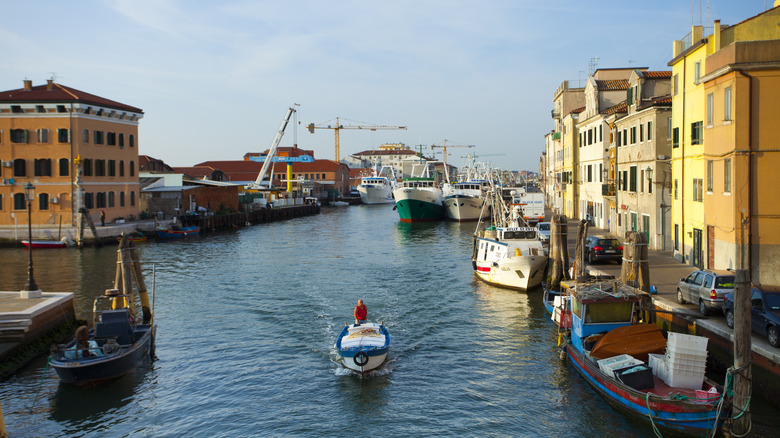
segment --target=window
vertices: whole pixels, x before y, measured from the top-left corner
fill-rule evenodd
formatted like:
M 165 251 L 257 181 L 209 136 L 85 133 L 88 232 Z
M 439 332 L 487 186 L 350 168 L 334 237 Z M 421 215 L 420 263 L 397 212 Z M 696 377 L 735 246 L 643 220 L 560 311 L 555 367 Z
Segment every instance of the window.
M 36 105 L 36 112 L 39 113 L 45 113 L 46 111 L 44 105 Z
M 135 204 L 135 193 L 136 192 L 132 191 L 130 193 L 130 206 L 134 206 Z
M 593 134 L 592 129 L 589 129 L 587 133 L 587 144 L 589 145 L 593 143 Z
M 39 210 L 48 210 L 49 208 L 49 195 L 45 193 L 41 193 L 38 197 L 39 201 Z
M 622 172 L 622 181 L 621 179 L 622 185 L 622 189 L 623 191 L 627 191 L 628 187 L 628 172 L 629 171 L 625 170 L 623 171 Z
M 96 195 L 96 208 L 105 208 L 106 206 L 106 193 L 104 192 L 98 192 Z
M 713 122 L 713 109 L 714 95 L 711 93 L 707 95 L 707 124 L 708 126 L 712 126 Z
M 630 175 L 629 180 L 630 184 L 629 187 L 629 191 L 634 192 L 638 191 L 637 190 L 637 167 L 635 166 L 631 166 L 630 169 Z
M 622 146 L 621 141 L 621 133 L 619 129 L 617 132 L 617 147 Z
M 644 141 L 644 124 L 640 124 L 639 127 L 639 141 L 642 142 Z
M 626 145 L 628 144 L 628 131 L 627 129 L 623 129 L 623 144 Z
M 599 170 L 598 174 L 599 178 L 599 182 L 603 182 L 603 163 L 600 163 L 599 166 Z
M 647 139 L 648 141 L 652 140 L 652 121 L 648 121 L 647 124 Z
M 48 129 L 43 129 L 43 128 L 37 130 L 37 142 L 40 143 L 48 143 L 48 133 L 49 133 Z
M 10 129 L 10 138 L 12 143 L 28 143 L 28 131 L 25 129 Z
M 645 170 L 641 170 L 640 175 L 640 185 L 639 183 L 640 192 L 644 192 L 644 186 Z
M 68 143 L 70 140 L 70 133 L 69 129 L 63 128 L 61 128 L 57 130 L 58 136 L 58 142 L 61 143 Z
M 57 112 L 59 113 L 63 113 L 67 112 L 65 105 L 57 105 Z
M 672 131 L 673 126 L 672 123 L 672 119 L 670 116 L 667 120 L 667 139 L 669 140 L 673 139 L 672 138 L 673 129 Z
M 695 63 L 694 68 L 694 82 L 698 83 L 699 80 L 701 76 L 701 62 L 699 61 Z
M 110 146 L 112 146 L 116 145 L 116 133 L 112 132 L 108 132 L 107 134 L 106 132 L 106 144 Z
M 89 130 L 85 129 L 83 129 L 82 132 L 82 142 L 85 143 L 89 143 Z
M 108 206 L 109 208 L 113 208 L 115 204 L 115 193 L 113 192 L 108 192 Z
M 119 175 L 120 177 L 124 177 L 124 162 L 125 161 L 121 160 L 119 162 Z
M 731 159 L 724 159 L 724 193 L 731 193 Z
M 724 88 L 724 121 L 731 121 L 731 87 Z
M 698 178 L 699 179 L 695 178 L 694 180 L 693 178 L 693 201 L 696 202 L 702 202 L 703 200 L 703 183 L 702 179 Z
M 713 160 L 708 160 L 707 163 L 707 191 L 712 193 L 713 189 L 713 176 L 714 164 Z
M 128 136 L 129 147 L 134 147 L 134 137 L 132 134 Z
M 630 138 L 631 144 L 635 144 L 637 141 L 637 133 L 636 126 L 635 126 L 630 129 Z
M 118 146 L 121 148 L 125 147 L 124 146 L 124 134 L 120 133 L 119 135 L 118 133 Z
M 24 111 L 21 107 L 20 105 L 12 105 L 11 107 L 12 113 L 23 113 Z
M 95 176 L 106 176 L 106 169 L 105 160 L 97 159 L 99 160 L 95 160 Z
M 133 177 L 134 176 L 135 176 L 134 162 L 130 160 L 129 165 L 129 176 Z M 131 203 L 131 205 L 135 205 L 133 204 Z
M 59 159 L 59 176 L 69 176 L 69 160 L 65 158 L 61 158 L 63 159 Z
M 123 192 L 119 192 L 119 205 L 120 207 L 124 207 L 125 205 L 125 193 Z
M 27 207 L 24 193 L 16 193 L 13 198 L 14 200 L 14 210 L 25 210 Z
M 593 182 L 592 175 L 592 167 L 593 166 L 589 165 L 587 167 L 587 181 L 589 182 Z
M 603 125 L 599 125 L 599 140 L 597 141 L 602 142 L 603 140 Z
M 673 186 L 674 198 L 676 201 L 678 198 L 678 180 L 676 179 L 675 178 Z
M 112 177 L 116 176 L 116 161 L 114 160 L 108 160 L 108 177 Z
M 672 133 L 672 147 L 674 148 L 678 148 L 679 146 L 679 128 L 673 128 Z
M 93 175 L 93 171 L 92 160 L 90 159 L 83 159 L 82 162 L 82 172 L 84 176 L 91 176 Z
M 691 124 L 691 144 L 696 145 L 701 144 L 703 139 L 702 136 L 702 123 L 700 120 L 699 122 L 695 122 Z
M 34 176 L 51 176 L 51 159 L 34 159 Z
M 648 193 L 651 194 L 652 194 L 653 190 L 653 182 L 652 177 L 648 176 Z
M 93 143 L 97 145 L 98 144 L 103 144 L 103 131 L 99 131 L 95 130 L 94 132 L 93 130 Z
M 626 102 L 629 106 L 633 104 L 633 90 L 632 88 L 628 88 L 627 91 L 627 100 Z
M 679 249 L 679 224 L 674 224 L 674 250 L 678 251 Z
M 679 82 L 678 80 L 679 74 L 675 74 L 673 77 L 672 92 L 673 96 L 675 96 L 678 94 L 679 90 Z
M 14 162 L 14 176 L 17 177 L 22 177 L 26 176 L 26 160 L 24 159 L 15 159 Z
M 90 192 L 85 192 L 84 195 L 84 208 L 89 209 L 94 208 L 94 194 Z

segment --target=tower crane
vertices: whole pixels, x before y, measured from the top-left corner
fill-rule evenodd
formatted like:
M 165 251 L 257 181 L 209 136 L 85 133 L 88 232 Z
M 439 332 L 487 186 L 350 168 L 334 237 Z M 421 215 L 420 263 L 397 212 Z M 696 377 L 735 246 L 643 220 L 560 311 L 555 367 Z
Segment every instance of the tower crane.
M 334 130 L 335 138 L 335 161 L 339 162 L 340 157 L 339 132 L 342 129 L 354 129 L 375 131 L 378 130 L 406 130 L 407 126 L 391 126 L 370 124 L 358 125 L 341 125 L 337 116 L 335 125 L 316 125 L 313 123 L 308 124 L 306 127 L 309 132 L 313 134 L 315 129 L 330 129 Z
M 454 145 L 450 144 L 450 145 L 447 144 L 447 140 L 445 139 L 443 145 L 430 145 L 431 149 L 438 148 L 442 148 L 443 154 L 443 161 L 446 167 L 447 161 L 447 148 L 463 147 L 468 148 L 472 148 L 476 146 L 474 145 Z

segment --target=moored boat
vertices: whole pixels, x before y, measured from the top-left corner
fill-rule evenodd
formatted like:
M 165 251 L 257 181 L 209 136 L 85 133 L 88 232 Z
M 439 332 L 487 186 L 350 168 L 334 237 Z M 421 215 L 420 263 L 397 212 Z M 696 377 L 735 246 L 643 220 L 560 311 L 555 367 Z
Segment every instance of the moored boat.
M 200 232 L 200 228 L 197 226 L 188 226 L 190 227 L 173 228 L 157 227 L 155 230 L 159 239 L 172 239 L 179 238 L 196 235 Z
M 704 377 L 706 362 L 706 338 L 670 333 L 668 342 L 655 324 L 637 324 L 637 315 L 642 304 L 648 298 L 632 288 L 615 281 L 580 284 L 569 290 L 570 301 L 558 300 L 569 308 L 561 311 L 570 317 L 562 319 L 569 322 L 570 337 L 564 348 L 573 367 L 611 404 L 622 410 L 648 421 L 653 428 L 687 435 L 708 436 L 719 427 L 728 414 L 722 388 Z M 683 349 L 685 354 L 674 352 Z M 686 361 L 684 366 L 680 365 L 681 360 Z
M 66 247 L 66 243 L 61 241 L 43 241 L 37 240 L 39 241 L 33 240 L 31 244 L 29 240 L 22 240 L 22 244 L 26 247 L 36 249 L 47 249 L 62 248 Z
M 408 178 L 401 182 L 393 192 L 399 217 L 402 222 L 414 222 L 437 221 L 443 219 L 442 191 L 436 185 L 435 181 L 431 178 Z
M 521 209 L 517 206 L 510 211 L 495 191 L 489 195 L 490 208 L 485 207 L 480 223 L 492 220 L 492 225 L 481 231 L 479 225 L 475 236 L 472 258 L 472 265 L 476 275 L 480 280 L 496 286 L 523 291 L 540 285 L 543 279 L 548 257 L 538 236 L 536 228 L 529 226 L 524 222 Z
M 383 364 L 387 356 L 390 344 L 390 336 L 384 324 L 368 323 L 346 325 L 338 335 L 335 347 L 341 359 L 343 365 L 347 368 L 362 374 L 374 370 Z
M 392 169 L 388 167 L 390 170 L 390 177 L 384 176 L 384 172 L 385 166 L 379 171 L 375 170 L 371 176 L 366 176 L 361 178 L 361 183 L 357 188 L 362 204 L 382 204 L 395 202 L 393 196 L 393 190 L 396 184 Z
M 443 197 L 443 205 L 446 219 L 456 221 L 474 221 L 479 220 L 485 200 L 484 193 L 485 181 L 467 181 L 453 184 L 448 194 Z

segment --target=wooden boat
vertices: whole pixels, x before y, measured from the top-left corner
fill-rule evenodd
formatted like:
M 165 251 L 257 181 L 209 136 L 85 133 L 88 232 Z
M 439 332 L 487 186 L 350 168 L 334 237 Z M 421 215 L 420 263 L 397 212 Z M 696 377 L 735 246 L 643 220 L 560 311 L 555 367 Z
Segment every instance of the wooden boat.
M 569 289 L 570 298 L 569 309 L 561 309 L 569 318 L 570 339 L 564 348 L 573 367 L 611 404 L 622 410 L 648 421 L 652 427 L 678 434 L 704 436 L 721 427 L 723 421 L 728 415 L 722 388 L 704 377 L 704 367 L 706 363 L 706 337 L 704 341 L 705 349 L 700 356 L 701 375 L 687 380 L 672 376 L 673 369 L 659 366 L 665 347 L 669 358 L 669 347 L 658 326 L 651 324 L 636 324 L 636 317 L 640 303 L 648 298 L 634 289 L 613 280 L 585 285 L 579 283 L 575 289 Z M 670 333 L 670 341 L 675 333 Z
M 61 241 L 39 241 L 33 240 L 31 245 L 29 240 L 22 240 L 22 244 L 26 247 L 31 247 L 34 249 L 45 249 L 62 248 L 66 248 L 66 243 Z
M 345 367 L 362 374 L 376 369 L 384 363 L 390 344 L 390 336 L 384 324 L 368 323 L 358 325 L 346 325 L 339 334 L 335 346 Z
M 132 287 L 129 294 L 120 294 L 119 289 L 109 289 L 93 301 L 93 329 L 88 331 L 85 325 L 79 328 L 76 339 L 54 351 L 50 359 L 50 364 L 56 371 L 62 382 L 83 386 L 96 384 L 120 377 L 131 372 L 146 360 L 154 358 L 156 326 L 153 319 L 138 257 L 132 242 L 125 236 L 119 244 L 119 260 L 115 285 L 123 284 L 132 285 L 130 276 L 138 282 L 138 296 L 142 315 L 134 315 L 135 304 L 133 300 Z M 84 338 L 78 339 L 82 333 Z
M 132 233 L 128 236 L 130 240 L 132 240 L 134 243 L 145 242 L 148 240 L 148 236 L 145 235 L 139 231 L 139 232 L 136 233 Z M 117 241 L 121 241 L 121 237 L 117 237 Z
M 196 235 L 199 233 L 200 229 L 198 226 L 191 226 L 187 227 L 182 227 L 179 229 L 173 228 L 169 228 L 157 227 L 155 230 L 159 239 L 172 239 L 179 238 Z

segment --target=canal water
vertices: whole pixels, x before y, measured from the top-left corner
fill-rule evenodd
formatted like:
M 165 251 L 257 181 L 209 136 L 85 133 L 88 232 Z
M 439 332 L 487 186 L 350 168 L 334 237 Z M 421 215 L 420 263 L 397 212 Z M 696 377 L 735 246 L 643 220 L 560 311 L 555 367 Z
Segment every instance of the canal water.
M 43 356 L 0 385 L 0 399 L 9 436 L 130 436 L 135 437 L 234 436 L 653 436 L 650 426 L 614 410 L 559 357 L 556 333 L 542 306 L 540 290 L 523 293 L 495 288 L 475 281 L 470 264 L 471 238 L 475 224 L 441 223 L 401 224 L 391 205 L 344 207 L 323 209 L 320 215 L 250 227 L 231 232 L 175 242 L 138 244 L 150 287 L 155 283 L 154 311 L 158 326 L 157 359 L 128 376 L 94 388 L 79 388 L 59 383 L 55 373 L 47 367 Z M 34 251 L 35 280 L 44 291 L 75 291 L 78 317 L 89 320 L 93 297 L 112 285 L 115 271 L 116 247 Z M 333 348 L 336 337 L 360 297 L 367 303 L 369 320 L 385 322 L 393 340 L 386 365 L 363 378 L 341 367 Z M 22 249 L 1 249 L 0 254 L 0 289 L 15 290 L 26 284 L 26 251 Z M 770 410 L 757 420 L 777 418 L 777 411 Z M 152 261 L 157 275 L 152 280 Z

